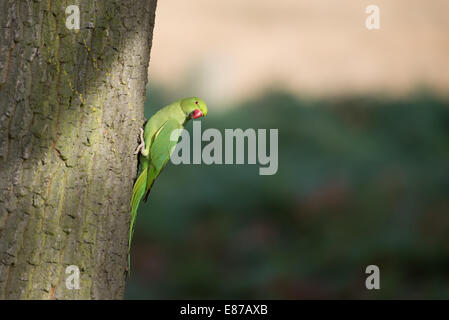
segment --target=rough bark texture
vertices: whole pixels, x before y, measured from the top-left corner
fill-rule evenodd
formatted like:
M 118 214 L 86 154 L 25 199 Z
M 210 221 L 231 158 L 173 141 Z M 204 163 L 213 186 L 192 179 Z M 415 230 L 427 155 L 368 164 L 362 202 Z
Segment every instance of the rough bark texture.
M 132 153 L 138 144 L 138 129 L 143 123 L 143 107 L 155 12 L 156 0 L 76 0 L 72 1 L 2 0 L 0 4 L 0 299 L 110 299 L 123 297 L 125 287 L 130 196 L 137 169 L 137 158 Z M 79 31 L 66 29 L 66 8 L 70 5 L 78 5 L 81 12 L 81 27 Z M 80 288 L 71 290 L 66 287 L 66 268 L 69 264 L 80 268 Z

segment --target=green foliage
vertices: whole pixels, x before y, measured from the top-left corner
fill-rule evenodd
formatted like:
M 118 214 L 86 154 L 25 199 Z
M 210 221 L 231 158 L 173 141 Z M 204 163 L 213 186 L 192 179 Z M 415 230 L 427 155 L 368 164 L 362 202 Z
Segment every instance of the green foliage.
M 449 260 L 449 103 L 425 94 L 402 100 L 373 97 L 357 97 L 326 100 L 301 101 L 286 93 L 272 93 L 217 114 L 211 104 L 209 116 L 202 122 L 203 128 L 279 128 L 279 172 L 273 176 L 259 176 L 257 165 L 169 165 L 156 183 L 148 202 L 140 211 L 136 231 L 136 247 L 133 255 L 135 272 L 128 287 L 127 298 L 448 298 Z M 365 267 L 371 264 L 379 265 L 381 273 L 381 290 L 374 292 L 365 289 Z

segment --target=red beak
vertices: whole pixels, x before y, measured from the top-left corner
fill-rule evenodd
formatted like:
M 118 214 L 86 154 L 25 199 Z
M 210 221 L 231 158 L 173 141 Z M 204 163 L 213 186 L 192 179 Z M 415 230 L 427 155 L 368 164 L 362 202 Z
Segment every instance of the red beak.
M 200 109 L 195 109 L 192 114 L 192 118 L 195 119 L 199 118 L 203 116 L 203 114 Z

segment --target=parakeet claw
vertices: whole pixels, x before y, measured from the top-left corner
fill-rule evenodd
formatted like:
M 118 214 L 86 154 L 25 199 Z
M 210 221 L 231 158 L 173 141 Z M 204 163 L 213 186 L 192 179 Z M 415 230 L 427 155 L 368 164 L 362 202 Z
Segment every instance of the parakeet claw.
M 134 153 L 136 156 L 140 151 L 145 149 L 145 144 L 143 136 L 144 131 L 141 127 L 140 130 L 140 143 L 139 145 Z

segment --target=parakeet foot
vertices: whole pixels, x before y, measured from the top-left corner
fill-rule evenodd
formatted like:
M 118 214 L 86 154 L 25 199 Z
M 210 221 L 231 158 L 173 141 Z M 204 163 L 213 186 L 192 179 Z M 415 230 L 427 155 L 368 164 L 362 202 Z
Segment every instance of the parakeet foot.
M 134 153 L 136 156 L 140 151 L 145 149 L 145 144 L 143 136 L 144 131 L 141 127 L 140 130 L 140 143 L 139 145 Z

